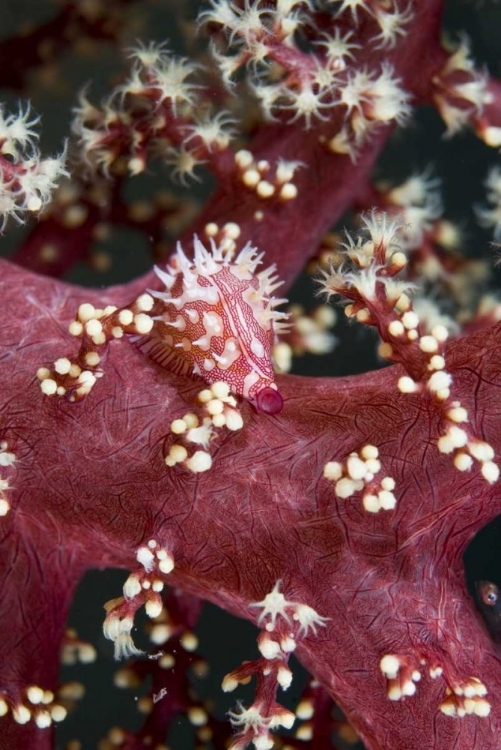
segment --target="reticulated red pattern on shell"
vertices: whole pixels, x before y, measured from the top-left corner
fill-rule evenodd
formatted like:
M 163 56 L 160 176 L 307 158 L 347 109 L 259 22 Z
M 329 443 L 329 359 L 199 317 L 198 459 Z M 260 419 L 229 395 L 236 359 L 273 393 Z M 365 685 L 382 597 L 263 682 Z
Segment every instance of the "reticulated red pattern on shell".
M 274 273 L 274 266 L 255 274 L 257 266 L 262 263 L 262 255 L 249 243 L 236 255 L 212 243 L 209 251 L 195 236 L 193 261 L 188 260 L 179 243 L 175 254 L 165 271 L 156 267 L 157 274 L 166 287 L 166 292 L 152 292 L 162 303 L 164 308 L 143 348 L 158 363 L 180 372 L 198 374 L 209 384 L 220 381 L 226 382 L 234 393 L 244 396 L 266 413 L 276 413 L 282 409 L 282 400 L 277 390 L 272 364 L 272 348 L 286 314 L 275 310 L 276 306 L 286 300 L 273 298 L 272 293 L 280 284 Z

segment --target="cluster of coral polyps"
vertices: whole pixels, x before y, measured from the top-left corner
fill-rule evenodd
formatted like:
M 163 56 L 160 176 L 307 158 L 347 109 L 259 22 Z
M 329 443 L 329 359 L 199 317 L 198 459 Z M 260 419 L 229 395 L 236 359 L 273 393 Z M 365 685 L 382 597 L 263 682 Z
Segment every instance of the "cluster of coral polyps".
M 41 214 L 9 262 L 0 261 L 0 750 L 49 750 L 55 742 L 51 728 L 84 692 L 78 683 L 58 687 L 58 665 L 95 656 L 65 625 L 76 585 L 89 568 L 125 569 L 123 595 L 105 603 L 104 632 L 118 657 L 133 657 L 116 679 L 124 687 L 150 680 L 152 694 L 142 701 L 143 729 L 110 728 L 102 748 L 163 748 L 179 716 L 187 715 L 200 747 L 308 747 L 324 750 L 358 735 L 369 750 L 499 750 L 501 677 L 499 655 L 466 589 L 461 555 L 474 534 L 501 512 L 499 475 L 501 339 L 500 304 L 480 295 L 487 265 L 457 253 L 461 232 L 443 216 L 437 180 L 428 168 L 396 185 L 370 182 L 375 163 L 394 128 L 407 124 L 415 103 L 432 104 L 442 116 L 448 136 L 468 126 L 489 147 L 501 147 L 501 85 L 474 64 L 466 36 L 454 45 L 440 41 L 441 0 L 209 0 L 199 13 L 199 28 L 211 37 L 212 71 L 171 53 L 166 44 L 137 44 L 126 79 L 98 106 L 82 94 L 72 123 L 78 163 L 40 156 L 36 122 L 26 106 L 15 115 L 0 107 L 0 224 Z M 346 318 L 378 331 L 380 357 L 394 365 L 378 372 L 337 379 L 275 375 L 273 361 L 287 370 L 293 354 L 331 350 L 334 315 L 291 308 L 289 331 L 274 289 L 289 289 L 303 267 L 320 262 L 320 295 L 343 302 Z M 258 658 L 219 676 L 224 692 L 255 679 L 255 698 L 248 704 L 226 704 L 230 722 L 221 720 L 190 684 L 202 599 L 259 625 Z M 94 243 L 105 243 L 115 226 L 133 228 L 152 246 L 156 269 L 124 285 L 89 290 L 55 279 L 79 260 L 100 268 Z M 129 201 L 126 182 L 162 162 L 168 177 L 185 185 L 208 169 L 218 184 L 197 220 L 180 233 L 180 222 L 192 213 L 190 201 L 162 192 L 142 201 Z M 24 71 L 52 54 L 55 28 L 66 41 L 78 35 L 74 4 L 63 3 L 57 19 L 0 46 L 0 59 L 29 41 Z M 103 5 L 81 1 L 76 18 L 98 38 L 114 36 L 118 23 L 108 11 L 127 4 L 114 0 Z M 291 685 L 293 651 L 313 677 L 294 711 L 277 703 L 276 694 Z M 499 236 L 500 171 L 494 166 L 487 180 L 489 206 L 478 211 L 481 222 Z M 361 212 L 361 231 L 336 240 L 328 229 L 353 205 Z M 133 635 L 136 612 L 144 606 L 153 652 Z M 181 234 L 176 252 L 167 244 Z

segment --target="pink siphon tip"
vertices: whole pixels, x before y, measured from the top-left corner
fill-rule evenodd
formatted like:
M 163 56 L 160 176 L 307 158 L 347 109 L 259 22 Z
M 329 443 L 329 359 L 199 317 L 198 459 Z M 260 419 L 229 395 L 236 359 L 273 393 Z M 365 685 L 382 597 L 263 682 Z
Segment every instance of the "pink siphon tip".
M 268 414 L 277 414 L 283 409 L 283 399 L 278 391 L 270 387 L 266 387 L 260 391 L 257 395 L 256 401 L 257 409 L 262 412 Z

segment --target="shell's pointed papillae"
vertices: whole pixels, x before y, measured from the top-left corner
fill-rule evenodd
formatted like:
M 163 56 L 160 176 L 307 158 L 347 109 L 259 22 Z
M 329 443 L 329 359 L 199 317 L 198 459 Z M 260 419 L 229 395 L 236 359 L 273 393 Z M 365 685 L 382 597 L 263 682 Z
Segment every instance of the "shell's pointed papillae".
M 157 275 L 168 290 L 168 296 L 158 292 L 154 295 L 163 304 L 163 311 L 157 318 L 153 329 L 144 348 L 150 358 L 163 366 L 173 366 L 179 372 L 196 372 L 209 384 L 221 381 L 227 383 L 231 391 L 252 401 L 262 413 L 275 414 L 281 410 L 283 402 L 275 383 L 271 352 L 285 315 L 276 311 L 275 306 L 284 302 L 270 295 L 280 284 L 272 267 L 256 274 L 256 269 L 262 263 L 263 255 L 248 242 L 238 253 L 211 242 L 210 250 L 195 236 L 193 261 L 189 260 L 179 243 L 175 254 L 166 269 L 156 268 Z

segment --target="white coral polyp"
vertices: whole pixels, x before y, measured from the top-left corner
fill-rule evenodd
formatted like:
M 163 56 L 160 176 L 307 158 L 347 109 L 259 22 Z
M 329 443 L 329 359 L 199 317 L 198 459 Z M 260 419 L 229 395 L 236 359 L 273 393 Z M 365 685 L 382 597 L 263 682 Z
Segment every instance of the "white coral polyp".
M 69 174 L 64 166 L 65 150 L 56 158 L 42 159 L 38 146 L 39 135 L 33 127 L 39 123 L 39 117 L 32 117 L 29 106 L 24 112 L 21 108 L 17 114 L 6 114 L 2 106 L 0 109 L 0 153 L 12 155 L 13 160 L 8 173 L 2 170 L 0 174 L 0 228 L 4 227 L 10 216 L 20 223 L 24 221 L 23 213 L 37 212 L 50 202 L 54 190 L 58 179 Z
M 261 625 L 264 620 L 268 619 L 265 625 L 266 630 L 270 632 L 275 629 L 277 620 L 279 616 L 285 619 L 290 626 L 293 620 L 299 624 L 298 637 L 307 637 L 310 630 L 316 635 L 317 633 L 316 627 L 324 627 L 329 618 L 321 617 L 311 606 L 298 602 L 287 600 L 280 590 L 281 581 L 279 579 L 276 583 L 271 592 L 265 596 L 263 600 L 249 605 L 251 607 L 261 608 L 262 610 L 258 618 L 258 624 Z
M 293 619 L 299 623 L 300 627 L 298 634 L 299 637 L 307 637 L 310 631 L 315 635 L 317 635 L 317 627 L 324 627 L 330 618 L 320 616 L 311 606 L 304 604 L 296 604 Z

